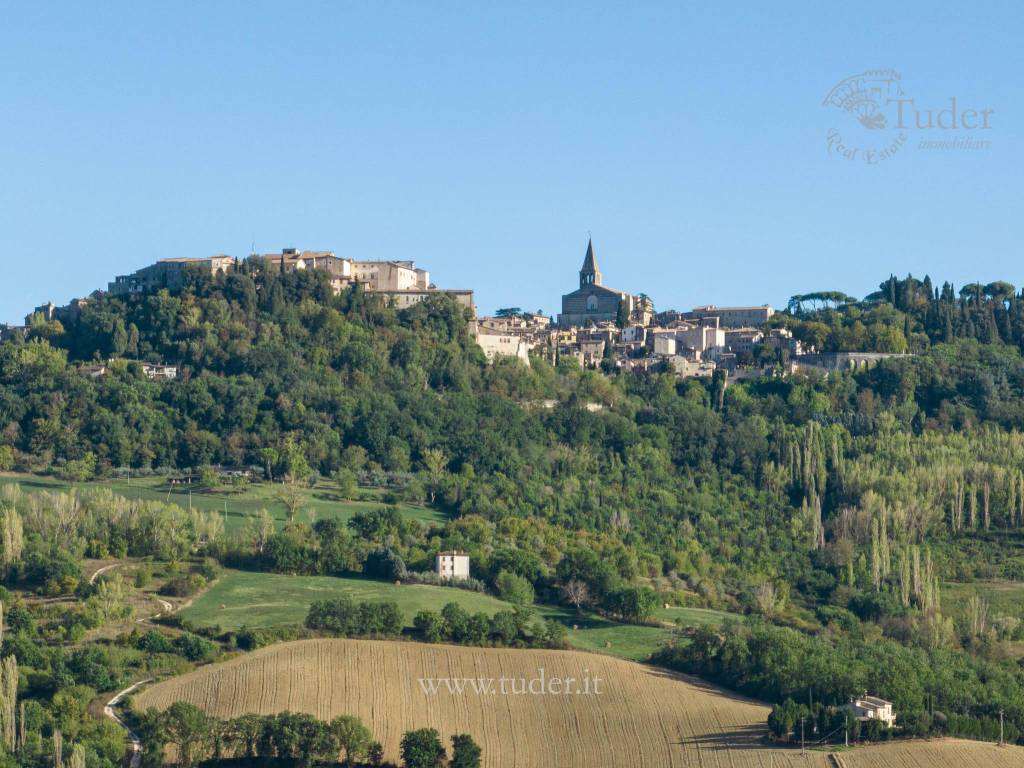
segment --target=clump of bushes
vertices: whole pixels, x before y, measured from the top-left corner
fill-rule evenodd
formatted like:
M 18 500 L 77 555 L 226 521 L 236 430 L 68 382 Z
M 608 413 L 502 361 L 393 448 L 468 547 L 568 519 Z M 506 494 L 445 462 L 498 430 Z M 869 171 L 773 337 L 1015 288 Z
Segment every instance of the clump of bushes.
M 486 585 L 483 581 L 471 577 L 463 579 L 449 579 L 443 578 L 434 571 L 419 571 L 417 572 L 408 572 L 406 579 L 409 583 L 451 587 L 477 592 L 486 592 Z
M 312 603 L 305 621 L 307 628 L 345 637 L 393 637 L 401 634 L 404 623 L 403 613 L 395 602 L 357 602 L 348 594 L 335 599 L 316 601 Z
M 155 630 L 150 630 L 135 639 L 133 644 L 137 649 L 142 650 L 150 654 L 177 654 L 190 661 L 199 663 L 212 660 L 220 654 L 220 647 L 213 642 L 190 632 L 186 632 L 174 638 L 165 635 Z
M 451 642 L 477 646 L 497 646 L 561 648 L 565 646 L 566 629 L 556 621 L 538 620 L 529 612 L 521 610 L 505 610 L 496 612 L 492 617 L 482 612 L 471 614 L 456 603 L 449 603 L 439 612 L 425 610 L 418 612 L 414 619 L 414 632 L 421 640 L 432 643 Z

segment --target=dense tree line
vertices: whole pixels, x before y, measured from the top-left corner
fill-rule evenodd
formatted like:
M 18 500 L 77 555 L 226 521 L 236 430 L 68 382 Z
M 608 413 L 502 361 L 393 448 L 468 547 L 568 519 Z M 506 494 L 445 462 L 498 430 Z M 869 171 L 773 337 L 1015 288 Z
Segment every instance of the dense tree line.
M 566 628 L 556 621 L 539 619 L 528 610 L 499 610 L 491 616 L 484 612 L 470 613 L 455 602 L 446 604 L 440 612 L 421 610 L 415 615 L 413 625 L 416 636 L 425 641 L 434 643 L 449 642 L 479 646 L 529 647 L 537 648 L 565 648 Z
M 970 737 L 988 737 L 1002 710 L 1007 724 L 1007 740 L 1016 741 L 1024 730 L 1024 701 L 1019 697 L 1024 678 L 1020 669 L 981 660 L 946 648 L 925 649 L 908 647 L 888 638 L 872 637 L 869 629 L 860 626 L 850 633 L 831 632 L 815 636 L 758 621 L 745 625 L 730 622 L 720 632 L 704 628 L 694 630 L 689 642 L 661 650 L 655 661 L 669 667 L 697 675 L 767 701 L 780 703 L 770 723 L 778 736 L 790 735 L 793 717 L 821 718 L 820 726 L 825 734 L 836 729 L 836 707 L 867 691 L 893 702 L 899 730 L 906 735 L 945 733 Z M 801 702 L 795 710 L 787 702 Z
M 1004 281 L 966 284 L 958 290 L 950 282 L 936 287 L 928 276 L 918 279 L 909 274 L 904 280 L 891 275 L 878 289 L 861 301 L 837 291 L 824 291 L 793 296 L 790 300 L 787 314 L 778 316 L 772 324 L 790 327 L 799 339 L 821 351 L 921 352 L 933 345 L 964 339 L 987 344 L 1005 344 L 1024 350 L 1024 291 L 1018 293 L 1013 285 Z
M 274 715 L 247 714 L 228 720 L 216 718 L 185 702 L 177 702 L 162 712 L 152 709 L 136 714 L 137 728 L 144 745 L 144 766 L 160 766 L 164 764 L 164 752 L 169 745 L 174 747 L 179 765 L 189 768 L 200 763 L 216 764 L 222 761 L 250 765 L 285 764 L 298 766 L 341 765 L 350 768 L 358 766 L 390 766 L 385 762 L 383 748 L 357 716 L 341 715 L 327 722 L 305 713 L 284 712 Z M 480 768 L 481 750 L 470 735 L 462 734 L 453 735 L 450 761 L 438 731 L 431 729 L 406 731 L 401 742 L 402 765 L 406 768 Z
M 357 602 L 349 595 L 344 595 L 338 598 L 312 602 L 305 621 L 305 627 L 343 637 L 396 637 L 401 634 L 404 623 L 404 617 L 397 604 L 390 602 Z

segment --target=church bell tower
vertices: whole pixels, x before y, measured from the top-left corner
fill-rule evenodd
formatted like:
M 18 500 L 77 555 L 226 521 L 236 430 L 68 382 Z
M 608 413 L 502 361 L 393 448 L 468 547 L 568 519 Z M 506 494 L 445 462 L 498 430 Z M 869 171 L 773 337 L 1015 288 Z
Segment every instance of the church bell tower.
M 583 265 L 580 271 L 580 287 L 583 288 L 594 285 L 601 285 L 602 281 L 602 276 L 597 266 L 592 243 L 592 239 L 588 239 L 588 245 Z

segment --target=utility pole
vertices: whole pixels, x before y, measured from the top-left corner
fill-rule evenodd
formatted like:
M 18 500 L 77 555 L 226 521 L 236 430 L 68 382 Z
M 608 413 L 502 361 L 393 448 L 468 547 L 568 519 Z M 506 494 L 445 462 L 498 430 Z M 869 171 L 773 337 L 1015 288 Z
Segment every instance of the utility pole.
M 1000 716 L 1000 734 L 999 745 L 1002 746 L 1004 745 L 1004 722 L 1003 718 L 1004 712 L 1002 707 L 999 712 Z
M 814 710 L 813 705 L 813 687 L 809 686 L 809 705 L 810 715 L 812 719 L 812 733 L 816 735 L 818 731 L 817 726 L 817 721 Z
M 800 720 L 801 732 L 801 754 L 805 754 L 804 730 L 804 724 L 805 718 L 802 717 Z
M 844 720 L 844 741 L 845 747 L 849 747 L 848 733 L 849 721 L 847 716 Z

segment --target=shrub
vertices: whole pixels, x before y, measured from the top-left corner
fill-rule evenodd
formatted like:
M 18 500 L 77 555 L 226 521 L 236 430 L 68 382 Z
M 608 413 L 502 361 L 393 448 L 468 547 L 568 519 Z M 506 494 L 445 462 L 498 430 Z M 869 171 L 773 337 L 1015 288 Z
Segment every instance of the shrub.
M 316 601 L 311 605 L 304 624 L 308 628 L 328 632 L 334 635 L 350 637 L 361 636 L 396 636 L 401 633 L 405 618 L 395 602 L 370 602 L 358 603 L 348 594 L 335 599 Z
M 161 595 L 177 597 L 190 597 L 195 595 L 206 585 L 207 581 L 200 573 L 192 573 L 185 576 L 179 576 L 172 579 L 165 584 L 160 590 Z
M 202 662 L 211 660 L 219 654 L 219 648 L 216 643 L 191 633 L 186 633 L 174 639 L 173 644 L 174 651 L 190 661 L 197 662 Z
M 524 577 L 509 571 L 502 570 L 498 575 L 495 582 L 498 593 L 502 599 L 519 606 L 529 605 L 533 603 L 535 595 L 533 585 Z

